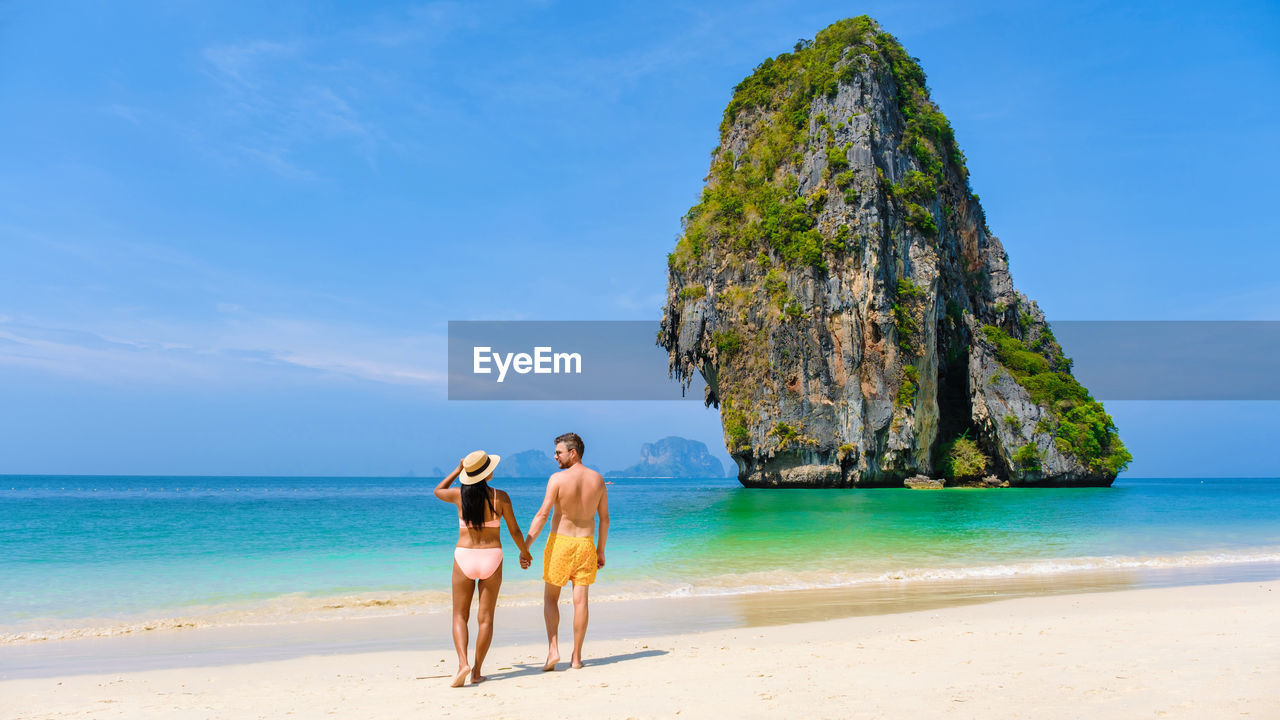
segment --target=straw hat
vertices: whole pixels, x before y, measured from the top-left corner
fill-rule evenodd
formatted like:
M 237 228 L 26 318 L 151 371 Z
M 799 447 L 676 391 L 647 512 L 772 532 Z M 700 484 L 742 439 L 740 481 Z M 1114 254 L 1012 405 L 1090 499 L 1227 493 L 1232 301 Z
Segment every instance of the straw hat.
M 463 471 L 459 477 L 461 485 L 471 485 L 485 480 L 492 475 L 494 469 L 501 460 L 500 456 L 488 454 L 481 450 L 477 450 L 468 454 L 462 461 Z

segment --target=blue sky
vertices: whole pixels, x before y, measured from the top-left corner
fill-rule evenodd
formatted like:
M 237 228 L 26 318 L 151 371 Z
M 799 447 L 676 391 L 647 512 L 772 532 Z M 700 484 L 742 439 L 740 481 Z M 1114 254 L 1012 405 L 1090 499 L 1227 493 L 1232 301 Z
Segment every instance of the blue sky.
M 1010 256 L 1015 281 L 1053 319 L 1280 319 L 1276 201 L 1280 160 L 1280 6 L 1260 1 L 1219 3 L 829 2 L 771 3 L 10 3 L 0 6 L 0 460 L 0 473 L 287 474 L 426 474 L 478 446 L 501 452 L 548 447 L 555 434 L 574 428 L 588 438 L 587 460 L 609 470 L 635 462 L 640 444 L 673 433 L 705 441 L 725 460 L 717 415 L 695 403 L 448 403 L 443 390 L 446 321 L 473 319 L 657 319 L 665 288 L 665 262 L 685 211 L 697 198 L 730 89 L 759 63 L 839 18 L 869 13 L 919 58 L 968 158 L 972 184 Z M 1135 457 L 1134 475 L 1280 475 L 1272 448 L 1280 441 L 1278 403 L 1111 403 L 1107 403 Z

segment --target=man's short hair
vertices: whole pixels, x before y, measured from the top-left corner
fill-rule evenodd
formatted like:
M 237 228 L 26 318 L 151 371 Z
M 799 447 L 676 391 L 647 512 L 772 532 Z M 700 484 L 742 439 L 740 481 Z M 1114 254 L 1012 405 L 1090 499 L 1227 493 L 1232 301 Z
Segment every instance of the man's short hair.
M 584 444 L 580 436 L 575 433 L 570 432 L 561 435 L 555 438 L 555 444 L 564 443 L 567 450 L 576 450 L 580 459 L 583 456 L 585 448 Z

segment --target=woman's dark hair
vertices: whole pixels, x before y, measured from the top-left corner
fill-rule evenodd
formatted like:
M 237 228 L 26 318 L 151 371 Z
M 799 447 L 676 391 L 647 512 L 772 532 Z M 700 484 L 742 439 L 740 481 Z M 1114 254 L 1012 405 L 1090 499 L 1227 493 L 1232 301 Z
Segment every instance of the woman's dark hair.
M 485 520 L 485 509 L 486 505 L 496 516 L 498 513 L 493 503 L 491 491 L 486 479 L 473 484 L 461 486 L 461 516 L 468 526 L 477 529 L 483 528 Z

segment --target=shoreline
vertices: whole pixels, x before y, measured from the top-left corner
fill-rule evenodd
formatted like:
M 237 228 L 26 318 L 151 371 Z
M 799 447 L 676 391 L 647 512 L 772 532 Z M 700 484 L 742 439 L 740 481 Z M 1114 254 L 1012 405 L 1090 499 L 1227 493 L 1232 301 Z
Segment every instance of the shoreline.
M 981 605 L 1013 599 L 1280 581 L 1280 562 L 1197 567 L 1117 569 L 1038 576 L 879 583 L 829 588 L 592 602 L 592 639 L 605 640 L 788 625 Z M 425 612 L 374 617 L 348 617 L 135 632 L 105 636 L 0 644 L 0 680 L 90 674 L 112 671 L 144 671 L 167 667 L 208 667 L 293 659 L 313 655 L 451 650 L 448 612 Z M 504 606 L 500 601 L 494 645 L 538 643 L 544 639 L 540 605 Z M 562 600 L 562 615 L 571 613 L 567 597 Z
M 989 584 L 998 592 L 1002 581 L 1085 587 L 1091 582 L 1105 587 L 1115 583 L 1114 577 L 1135 587 L 1280 578 L 1280 547 L 1263 546 L 1249 549 L 1204 550 L 1176 555 L 1039 558 L 985 565 L 918 567 L 856 573 L 805 571 L 762 571 L 707 577 L 696 583 L 673 579 L 606 580 L 593 586 L 593 599 L 598 603 L 628 603 L 828 590 L 853 594 L 903 586 L 903 593 L 929 593 L 935 587 L 945 596 L 956 583 Z M 319 624 L 446 613 L 452 603 L 446 587 L 427 590 L 373 590 L 334 595 L 289 594 L 266 599 L 114 617 L 47 618 L 0 626 L 0 651 L 14 645 L 242 627 L 270 627 L 312 623 Z M 542 583 L 534 573 L 512 573 L 506 578 L 498 608 L 541 607 Z M 1161 579 L 1168 575 L 1186 578 L 1171 582 Z
M 606 639 L 593 609 L 593 634 L 588 636 L 585 670 L 539 673 L 545 643 L 495 643 L 486 666 L 489 681 L 454 690 L 446 686 L 456 661 L 451 650 L 420 649 L 321 655 L 208 667 L 123 671 L 0 681 L 0 692 L 18 719 L 61 718 L 92 712 L 110 716 L 256 717 L 285 715 L 390 718 L 423 713 L 492 717 L 627 717 L 718 716 L 761 717 L 784 713 L 821 717 L 986 717 L 1091 718 L 1274 716 L 1280 694 L 1273 675 L 1280 661 L 1280 580 L 1004 599 L 999 602 L 795 623 Z

